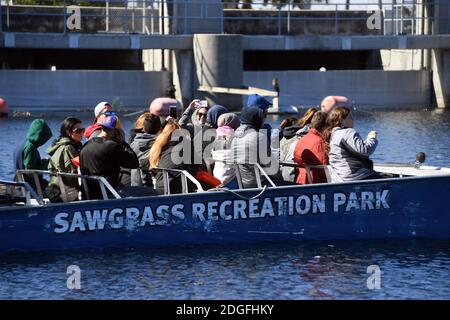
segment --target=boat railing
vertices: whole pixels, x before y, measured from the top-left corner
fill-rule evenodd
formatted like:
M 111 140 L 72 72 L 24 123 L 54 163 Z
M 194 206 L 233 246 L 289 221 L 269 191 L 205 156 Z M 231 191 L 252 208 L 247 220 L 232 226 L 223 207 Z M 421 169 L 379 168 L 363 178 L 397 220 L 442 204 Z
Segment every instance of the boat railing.
M 182 188 L 182 193 L 185 194 L 189 193 L 188 180 L 195 185 L 197 189 L 196 192 L 203 192 L 204 190 L 200 182 L 187 171 L 178 169 L 158 168 L 153 168 L 152 170 L 158 171 L 162 173 L 163 180 L 164 186 L 164 195 L 171 195 L 170 186 L 169 173 L 175 173 L 180 175 Z
M 302 164 L 291 162 L 280 162 L 281 167 L 282 166 L 295 167 L 304 168 L 306 171 L 306 173 L 309 184 L 313 184 L 313 178 L 311 173 L 311 169 L 322 169 L 324 170 L 327 181 L 327 182 L 331 182 L 336 179 L 332 177 L 334 176 L 331 171 L 332 170 L 330 165 L 310 165 Z
M 27 182 L 20 182 L 0 180 L 0 195 L 2 199 L 1 203 L 2 202 L 6 202 L 9 204 L 13 202 L 15 203 L 22 202 L 27 205 L 32 205 L 32 198 L 40 205 L 44 204 L 43 200 Z
M 109 183 L 104 177 L 98 176 L 90 176 L 82 175 L 71 173 L 55 172 L 43 170 L 16 170 L 16 179 L 20 182 L 25 182 L 25 175 L 32 176 L 36 189 L 37 195 L 44 199 L 44 194 L 42 188 L 40 176 L 45 175 L 52 176 L 56 176 L 57 178 L 58 185 L 61 191 L 61 198 L 64 202 L 68 202 L 67 196 L 66 187 L 63 181 L 62 177 L 75 178 L 81 180 L 81 185 L 84 189 L 87 198 L 89 201 L 89 188 L 86 180 L 92 180 L 98 183 L 104 200 L 110 199 L 109 198 L 107 190 L 111 193 L 114 198 L 119 199 L 122 197 L 119 194 Z

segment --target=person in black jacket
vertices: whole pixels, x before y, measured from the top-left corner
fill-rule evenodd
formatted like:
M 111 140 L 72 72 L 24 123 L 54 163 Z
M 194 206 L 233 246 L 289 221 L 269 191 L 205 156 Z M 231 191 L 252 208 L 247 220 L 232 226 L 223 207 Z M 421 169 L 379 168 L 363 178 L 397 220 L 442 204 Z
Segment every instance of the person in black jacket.
M 123 130 L 117 128 L 117 117 L 113 115 L 105 118 L 102 124 L 102 131 L 98 137 L 93 138 L 86 143 L 82 149 L 80 155 L 80 171 L 84 175 L 104 176 L 114 189 L 119 186 L 119 181 L 120 167 L 134 169 L 139 166 L 138 158 L 129 145 L 125 141 L 125 136 Z M 87 183 L 89 191 L 85 196 L 89 199 L 102 199 L 103 197 L 98 182 L 88 179 Z

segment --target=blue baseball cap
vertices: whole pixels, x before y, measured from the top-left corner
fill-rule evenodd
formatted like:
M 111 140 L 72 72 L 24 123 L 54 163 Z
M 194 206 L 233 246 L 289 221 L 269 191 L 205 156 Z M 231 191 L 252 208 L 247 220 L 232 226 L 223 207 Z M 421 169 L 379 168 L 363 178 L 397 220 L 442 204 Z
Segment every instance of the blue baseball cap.
M 115 129 L 117 126 L 118 119 L 117 119 L 116 115 L 106 116 L 101 125 L 101 126 L 106 128 L 109 129 Z
M 262 96 L 258 94 L 250 94 L 247 101 L 247 108 L 254 107 L 256 107 L 264 111 L 266 111 L 272 104 L 272 103 Z

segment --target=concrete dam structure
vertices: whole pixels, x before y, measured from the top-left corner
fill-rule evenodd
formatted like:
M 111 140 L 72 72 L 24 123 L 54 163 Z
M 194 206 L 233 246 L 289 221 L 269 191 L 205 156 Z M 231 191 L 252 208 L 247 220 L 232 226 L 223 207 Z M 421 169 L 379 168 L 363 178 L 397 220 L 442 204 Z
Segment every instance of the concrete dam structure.
M 279 78 L 281 105 L 314 106 L 326 95 L 347 95 L 356 107 L 379 108 L 410 108 L 447 107 L 450 100 L 450 0 L 418 1 L 367 1 L 367 5 L 347 5 L 332 0 L 300 8 L 291 4 L 284 6 L 264 6 L 255 1 L 250 10 L 237 1 L 234 7 L 219 0 L 137 1 L 113 6 L 98 1 L 76 8 L 63 5 L 43 6 L 22 5 L 2 0 L 0 15 L 0 97 L 6 99 L 12 110 L 90 109 L 99 101 L 116 99 L 123 110 L 144 109 L 155 97 L 173 95 L 185 105 L 194 98 L 206 98 L 210 101 L 239 111 L 246 96 L 198 91 L 199 86 L 235 88 L 254 87 L 272 90 L 272 79 Z

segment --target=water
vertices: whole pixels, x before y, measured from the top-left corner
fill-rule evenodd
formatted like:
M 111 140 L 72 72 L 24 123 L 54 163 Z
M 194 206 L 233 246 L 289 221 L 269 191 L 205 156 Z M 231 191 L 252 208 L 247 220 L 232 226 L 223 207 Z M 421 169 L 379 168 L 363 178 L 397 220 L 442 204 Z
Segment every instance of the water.
M 450 241 L 413 240 L 388 240 L 384 241 L 327 242 L 264 244 L 253 246 L 205 246 L 142 251 L 122 250 L 118 251 L 12 254 L 0 256 L 0 299 L 450 299 Z M 450 167 L 450 111 L 404 111 L 398 112 L 376 111 L 357 111 L 355 119 L 356 128 L 364 138 L 371 129 L 379 131 L 379 145 L 373 157 L 376 162 L 413 162 L 417 152 L 422 151 L 427 154 L 427 164 Z M 9 179 L 13 176 L 12 153 L 15 147 L 24 137 L 31 119 L 0 119 L 0 136 L 3 140 L 0 158 L 0 179 Z M 78 265 L 81 270 L 81 289 L 72 291 L 66 288 L 67 276 L 66 272 L 68 265 Z M 381 289 L 369 290 L 367 286 L 367 268 L 372 264 L 381 268 Z M 45 117 L 55 135 L 63 116 Z M 86 126 L 91 120 L 91 114 L 78 114 Z M 131 128 L 134 119 L 122 117 L 126 129 Z M 275 126 L 283 118 L 274 116 L 270 119 Z

